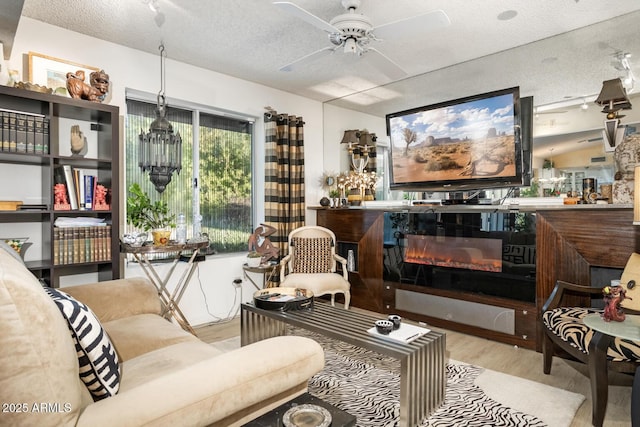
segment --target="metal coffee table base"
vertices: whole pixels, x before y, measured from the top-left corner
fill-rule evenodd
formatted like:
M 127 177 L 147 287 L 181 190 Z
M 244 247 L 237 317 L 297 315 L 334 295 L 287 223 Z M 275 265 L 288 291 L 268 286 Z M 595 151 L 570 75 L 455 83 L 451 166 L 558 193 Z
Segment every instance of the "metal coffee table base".
M 388 339 L 376 337 L 366 332 L 378 318 L 366 314 L 334 307 L 317 299 L 314 309 L 283 312 L 258 309 L 251 304 L 241 304 L 241 342 L 243 346 L 267 338 L 286 334 L 286 324 L 309 330 L 341 341 L 395 358 L 400 361 L 400 426 L 405 427 L 415 426 L 440 406 L 444 400 L 446 380 L 445 363 L 445 334 L 432 331 L 408 344 L 395 342 Z

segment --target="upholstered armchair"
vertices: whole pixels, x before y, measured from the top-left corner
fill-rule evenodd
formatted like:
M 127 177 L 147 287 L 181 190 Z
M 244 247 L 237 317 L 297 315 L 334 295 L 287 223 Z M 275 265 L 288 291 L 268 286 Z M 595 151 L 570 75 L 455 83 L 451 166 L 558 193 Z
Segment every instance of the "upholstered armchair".
M 543 348 L 543 372 L 550 375 L 554 353 L 568 355 L 582 363 L 589 364 L 589 354 L 594 348 L 595 341 L 591 342 L 595 332 L 583 322 L 584 317 L 593 313 L 602 313 L 601 309 L 595 308 L 603 296 L 601 287 L 583 286 L 558 280 L 542 310 Z M 607 351 L 607 367 L 611 370 L 632 375 L 640 365 L 640 342 L 617 338 L 611 339 Z M 621 284 L 626 288 L 627 296 L 632 297 L 623 302 L 624 312 L 628 314 L 640 314 L 638 307 L 640 303 L 640 255 L 633 253 L 626 266 L 621 279 Z M 606 410 L 608 395 L 608 372 L 593 372 L 590 366 L 590 377 L 593 409 L 592 418 L 594 425 L 601 425 Z M 584 300 L 590 301 L 589 306 L 577 306 L 565 302 Z M 635 279 L 637 286 L 630 285 Z
M 348 272 L 345 258 L 336 253 L 336 243 L 335 234 L 329 229 L 318 226 L 303 226 L 292 231 L 288 237 L 289 253 L 280 261 L 280 287 L 296 287 L 311 290 L 315 296 L 331 294 L 331 304 L 335 306 L 335 293 L 344 293 L 344 308 L 348 309 L 350 301 L 350 284 L 348 280 Z M 336 273 L 338 261 L 341 265 L 342 273 Z

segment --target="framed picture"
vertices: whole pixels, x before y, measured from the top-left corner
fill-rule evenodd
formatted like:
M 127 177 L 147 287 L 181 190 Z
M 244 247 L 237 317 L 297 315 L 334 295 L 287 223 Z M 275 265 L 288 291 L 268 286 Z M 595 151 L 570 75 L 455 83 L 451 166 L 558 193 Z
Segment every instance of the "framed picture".
M 28 52 L 28 81 L 32 83 L 44 86 L 53 89 L 54 93 L 68 95 L 66 88 L 66 75 L 69 71 L 74 73 L 81 69 L 85 74 L 85 83 L 90 84 L 90 73 L 94 71 L 99 71 L 99 68 L 81 64 L 33 52 Z

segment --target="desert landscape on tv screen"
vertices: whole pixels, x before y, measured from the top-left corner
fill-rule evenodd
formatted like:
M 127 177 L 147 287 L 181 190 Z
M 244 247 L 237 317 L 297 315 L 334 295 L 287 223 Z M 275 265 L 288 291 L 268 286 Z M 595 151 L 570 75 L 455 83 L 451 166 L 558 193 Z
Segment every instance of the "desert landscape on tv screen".
M 389 122 L 391 135 L 393 176 L 396 183 L 460 180 L 482 178 L 511 177 L 515 175 L 514 124 L 513 95 L 508 94 L 391 118 Z

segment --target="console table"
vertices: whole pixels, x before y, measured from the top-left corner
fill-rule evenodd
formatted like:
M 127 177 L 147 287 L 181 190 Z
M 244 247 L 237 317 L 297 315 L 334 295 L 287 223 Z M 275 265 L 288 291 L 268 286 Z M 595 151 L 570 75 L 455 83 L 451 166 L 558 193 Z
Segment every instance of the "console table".
M 316 300 L 313 309 L 283 311 L 259 309 L 252 304 L 245 303 L 241 304 L 241 342 L 243 346 L 266 338 L 286 334 L 286 324 L 298 327 L 363 348 L 398 359 L 400 363 L 400 415 L 399 426 L 406 427 L 419 425 L 421 421 L 440 406 L 444 400 L 446 380 L 445 367 L 445 334 L 433 330 L 409 343 L 402 343 L 375 336 L 367 332 L 379 318 L 368 314 L 334 307 L 327 302 Z
M 195 259 L 200 249 L 209 246 L 208 240 L 194 242 L 180 243 L 171 240 L 166 246 L 147 245 L 137 246 L 121 243 L 121 252 L 131 254 L 140 265 L 144 273 L 156 287 L 163 307 L 162 315 L 168 319 L 174 318 L 181 327 L 194 335 L 197 335 L 179 307 L 179 303 L 197 265 Z M 188 258 L 187 267 L 183 272 L 178 281 L 172 293 L 168 290 L 167 285 L 183 253 L 192 251 Z M 154 267 L 153 262 L 150 255 L 171 254 L 173 259 L 169 269 L 163 279 Z

